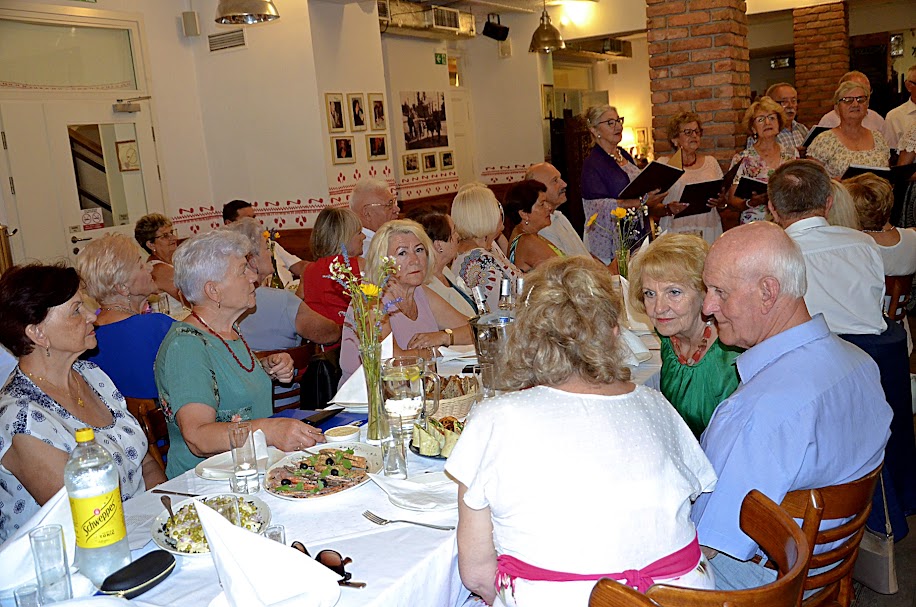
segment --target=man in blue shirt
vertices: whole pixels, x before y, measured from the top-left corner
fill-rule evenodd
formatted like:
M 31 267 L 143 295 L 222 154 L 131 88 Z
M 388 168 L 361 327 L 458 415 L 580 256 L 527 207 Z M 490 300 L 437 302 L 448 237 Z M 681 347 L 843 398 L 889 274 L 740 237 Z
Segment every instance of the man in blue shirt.
M 776 574 L 749 560 L 757 553 L 758 545 L 739 529 L 739 514 L 742 501 L 750 489 L 758 489 L 778 504 L 792 490 L 842 484 L 862 477 L 882 463 L 892 412 L 884 397 L 877 366 L 867 354 L 831 333 L 822 315 L 811 318 L 804 301 L 806 286 L 805 262 L 797 245 L 775 224 L 757 221 L 726 232 L 710 249 L 703 276 L 707 289 L 703 312 L 716 318 L 721 342 L 748 349 L 736 361 L 742 383 L 737 390 L 717 408 L 700 442 L 720 478 L 714 492 L 700 496 L 692 511 L 701 545 L 719 552 L 711 561 L 720 589 L 750 588 L 774 580 Z

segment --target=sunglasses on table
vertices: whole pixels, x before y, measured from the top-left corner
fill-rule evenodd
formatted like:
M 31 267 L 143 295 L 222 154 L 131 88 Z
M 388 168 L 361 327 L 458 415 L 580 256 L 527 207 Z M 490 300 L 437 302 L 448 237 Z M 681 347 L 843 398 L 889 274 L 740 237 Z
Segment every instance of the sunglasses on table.
M 344 557 L 339 553 L 333 550 L 322 550 L 314 557 L 317 562 L 331 570 L 342 578 L 338 581 L 338 585 L 356 588 L 363 588 L 367 585 L 362 582 L 351 581 L 352 574 L 345 570 L 346 565 L 352 563 L 352 559 L 348 557 Z M 301 552 L 307 556 L 311 557 L 310 553 L 302 543 L 298 541 L 293 541 L 291 547 Z

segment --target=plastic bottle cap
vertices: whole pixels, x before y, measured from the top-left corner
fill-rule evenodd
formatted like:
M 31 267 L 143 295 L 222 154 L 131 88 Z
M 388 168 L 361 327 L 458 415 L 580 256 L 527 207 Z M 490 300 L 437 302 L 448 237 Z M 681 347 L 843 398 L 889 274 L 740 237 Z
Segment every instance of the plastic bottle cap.
M 90 441 L 94 440 L 94 430 L 91 428 L 81 428 L 76 431 L 75 436 L 77 443 L 81 443 Z

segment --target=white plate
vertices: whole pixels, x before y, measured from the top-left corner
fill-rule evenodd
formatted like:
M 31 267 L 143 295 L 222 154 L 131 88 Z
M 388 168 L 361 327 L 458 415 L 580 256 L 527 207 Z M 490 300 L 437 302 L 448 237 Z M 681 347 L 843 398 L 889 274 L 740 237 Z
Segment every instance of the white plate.
M 342 442 L 325 445 L 317 445 L 302 452 L 290 454 L 269 468 L 265 480 L 269 477 L 271 469 L 301 460 L 305 457 L 316 454 L 323 448 L 331 448 L 343 450 L 352 449 L 355 455 L 361 456 L 367 459 L 368 472 L 374 474 L 380 472 L 382 468 L 382 456 L 380 447 L 358 442 Z M 276 493 L 265 487 L 269 494 L 279 498 L 298 502 L 332 497 L 339 495 L 369 482 L 370 478 L 367 476 L 362 482 L 337 492 L 328 494 L 305 498 Z
M 195 468 L 196 475 L 206 480 L 229 480 L 233 472 L 233 465 L 231 451 L 230 451 L 213 456 L 198 464 Z M 267 468 L 272 466 L 286 456 L 286 453 L 274 447 L 268 447 L 268 457 Z
M 209 556 L 210 552 L 191 553 L 178 551 L 167 541 L 167 537 L 162 528 L 170 516 L 167 511 L 163 511 L 153 522 L 150 529 L 153 541 L 161 548 L 173 554 L 188 557 Z M 250 502 L 254 503 L 260 514 L 262 519 L 262 531 L 270 525 L 271 513 L 269 506 L 259 498 L 251 495 L 241 496 L 242 498 Z M 173 511 L 177 513 L 182 507 L 193 502 L 193 498 L 182 501 L 173 505 Z M 233 495 L 231 494 L 214 494 L 200 497 L 205 498 L 216 497 L 222 495 Z
M 341 406 L 343 406 L 345 411 L 353 413 L 368 413 L 368 403 L 340 403 Z

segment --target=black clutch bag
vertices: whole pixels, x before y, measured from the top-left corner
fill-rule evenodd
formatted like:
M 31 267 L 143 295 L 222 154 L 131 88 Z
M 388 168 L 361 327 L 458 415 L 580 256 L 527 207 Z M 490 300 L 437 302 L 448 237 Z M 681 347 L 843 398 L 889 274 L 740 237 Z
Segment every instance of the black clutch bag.
M 144 593 L 157 585 L 163 580 L 174 570 L 176 562 L 173 555 L 163 550 L 155 550 L 143 556 L 108 576 L 103 583 L 100 589 L 101 593 L 127 599 L 131 599 Z

